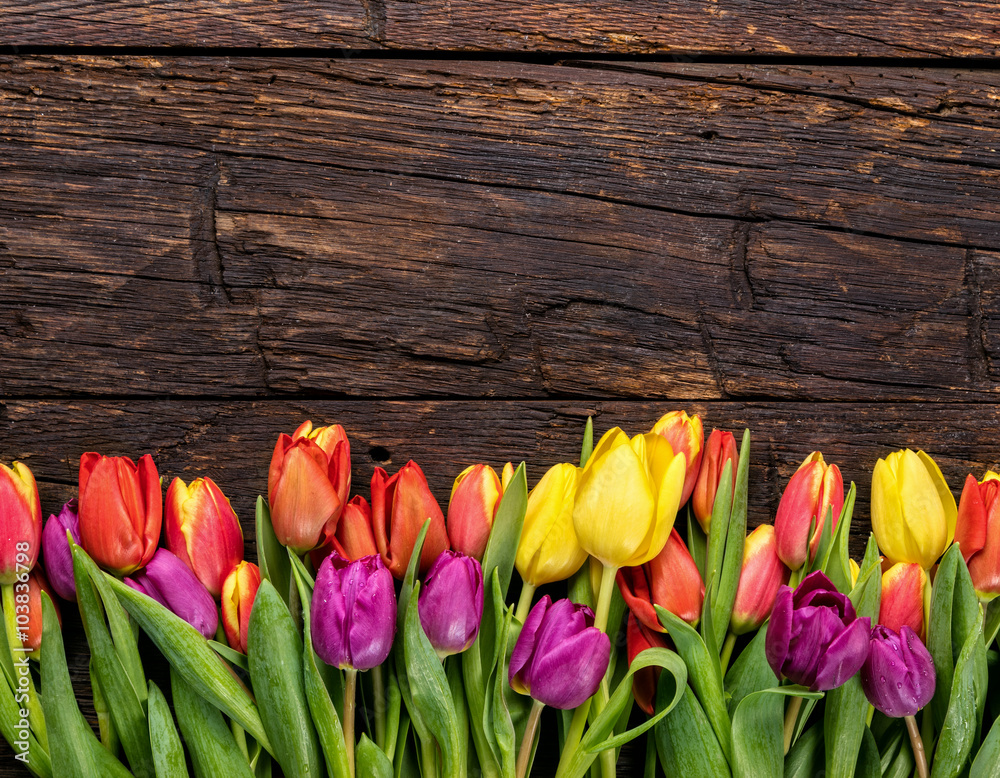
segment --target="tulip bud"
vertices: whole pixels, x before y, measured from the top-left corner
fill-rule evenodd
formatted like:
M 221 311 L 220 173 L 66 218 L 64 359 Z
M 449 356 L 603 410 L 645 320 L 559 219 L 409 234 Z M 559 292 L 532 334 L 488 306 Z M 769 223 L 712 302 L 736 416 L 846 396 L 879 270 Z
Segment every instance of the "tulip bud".
M 243 558 L 243 536 L 239 521 L 228 499 L 211 478 L 197 478 L 188 486 L 179 478 L 175 478 L 167 492 L 165 518 L 167 545 L 171 552 L 189 567 L 215 598 L 220 596 L 224 579 Z
M 977 594 L 985 604 L 1000 594 L 1000 496 L 1000 475 L 988 471 L 982 481 L 978 483 L 971 474 L 967 477 L 958 509 L 955 538 L 966 561 Z
M 765 641 L 765 655 L 777 678 L 785 677 L 795 683 L 807 686 L 812 691 L 824 691 L 839 687 L 857 673 L 867 658 L 869 637 L 871 630 L 869 617 L 858 618 L 851 602 L 847 596 L 838 592 L 830 580 L 820 570 L 807 575 L 794 592 L 787 585 L 780 588 L 773 607 Z
M 361 495 L 356 495 L 345 506 L 336 530 L 336 535 L 330 540 L 328 552 L 317 561 L 317 567 L 332 550 L 336 550 L 341 556 L 350 561 L 379 553 L 372 527 L 372 512 L 368 503 Z
M 483 575 L 479 562 L 472 557 L 446 549 L 432 565 L 418 598 L 418 610 L 421 624 L 430 642 L 440 658 L 463 652 L 472 645 L 478 635 L 483 611 Z
M 393 578 L 379 556 L 372 555 L 350 562 L 333 552 L 321 565 L 317 573 L 311 608 L 311 634 L 315 652 L 326 663 L 342 669 L 369 670 L 384 662 L 390 651 L 395 633 L 397 608 Z
M 447 532 L 453 549 L 481 561 L 486 548 L 496 510 L 499 506 L 502 490 L 501 482 L 494 470 L 487 465 L 478 464 L 467 467 L 455 480 L 449 502 L 447 520 Z
M 871 525 L 880 549 L 891 562 L 914 562 L 928 570 L 951 544 L 955 533 L 957 513 L 956 503 L 936 463 L 923 451 L 900 450 L 877 461 L 873 474 L 871 502 Z
M 56 614 L 61 625 L 61 616 L 57 602 L 41 568 L 36 567 L 29 574 L 26 582 L 18 582 L 14 584 L 15 599 L 19 615 L 18 622 L 18 632 L 23 647 L 27 650 L 29 658 L 39 659 L 38 650 L 42 641 L 43 623 L 41 592 L 45 591 L 52 600 Z M 25 604 L 28 609 L 24 612 L 19 610 Z M 22 612 L 25 620 L 21 621 Z
M 0 543 L 0 584 L 12 584 L 20 573 L 33 569 L 39 553 L 42 529 L 41 508 L 35 479 L 29 468 L 20 462 L 14 462 L 12 469 L 0 463 Z
M 334 525 L 326 530 L 332 536 L 350 491 L 351 466 L 349 444 L 346 433 L 341 425 L 313 428 L 310 421 L 306 421 L 290 436 L 281 433 L 274 449 L 268 473 L 268 498 L 275 535 L 281 543 L 299 553 L 315 548 L 321 541 L 321 535 L 329 522 Z
M 861 670 L 860 677 L 863 689 L 867 698 L 872 705 L 887 716 L 896 718 L 914 715 L 929 703 L 934 693 L 936 682 L 935 668 L 930 654 L 918 636 L 908 626 L 903 625 L 899 633 L 880 624 L 872 630 L 868 657 Z
M 189 568 L 168 549 L 158 548 L 145 569 L 124 580 L 126 584 L 155 600 L 191 625 L 207 638 L 214 638 L 218 625 L 218 612 L 212 596 Z
M 545 584 L 567 579 L 581 567 L 587 556 L 579 544 L 574 527 L 572 515 L 579 469 L 570 463 L 560 463 L 549 469 L 528 495 L 526 512 L 515 561 L 517 569 L 523 580 L 536 587 Z
M 844 487 L 840 471 L 836 464 L 826 465 L 820 452 L 813 452 L 805 459 L 791 479 L 779 503 L 774 524 L 777 541 L 777 554 L 791 570 L 797 570 L 810 559 L 815 557 L 823 532 L 827 513 L 831 511 L 832 519 L 831 533 L 835 528 L 844 503 Z M 811 525 L 814 532 L 809 536 Z
M 501 477 L 502 490 L 505 492 L 509 484 L 512 479 L 515 472 L 512 462 L 507 462 L 503 467 Z
M 730 624 L 731 631 L 738 636 L 759 628 L 769 616 L 780 588 L 789 581 L 790 571 L 777 555 L 775 528 L 769 525 L 760 525 L 746 537 L 742 567 Z
M 143 455 L 135 465 L 129 457 L 109 457 L 92 452 L 81 455 L 79 473 L 79 526 L 81 545 L 98 564 L 120 575 L 128 574 L 148 564 L 156 551 L 161 529 L 162 513 L 162 493 L 159 475 L 150 455 Z
M 241 561 L 232 570 L 223 582 L 221 600 L 221 609 L 223 625 L 228 644 L 232 648 L 245 654 L 247 649 L 247 638 L 251 613 L 256 594 L 261 582 L 259 567 L 253 563 Z
M 733 433 L 713 430 L 707 442 L 692 495 L 692 502 L 691 506 L 700 525 L 706 534 L 710 531 L 711 518 L 719 485 L 726 462 L 731 461 L 732 494 L 735 494 L 736 471 L 738 466 L 738 451 Z
M 669 648 L 666 638 L 660 633 L 649 629 L 637 620 L 634 613 L 630 612 L 628 616 L 626 635 L 626 643 L 629 666 L 633 662 L 637 655 L 648 648 Z M 651 666 L 639 670 L 633 674 L 633 695 L 637 704 L 649 715 L 653 715 L 657 684 L 661 671 L 659 667 Z
M 53 589 L 64 600 L 76 601 L 76 591 L 71 549 L 67 537 L 67 530 L 76 544 L 80 545 L 79 522 L 77 510 L 78 503 L 76 499 L 71 499 L 62 508 L 58 515 L 50 515 L 45 524 L 42 536 L 43 558 L 44 565 Z
M 581 548 L 599 560 L 607 567 L 617 568 L 641 565 L 659 554 L 669 537 L 678 509 L 685 476 L 685 459 L 683 454 L 675 454 L 666 439 L 652 432 L 630 439 L 620 428 L 612 428 L 601 438 L 580 474 L 573 511 L 573 523 Z
M 702 422 L 698 415 L 690 416 L 684 411 L 672 411 L 661 417 L 653 427 L 652 432 L 664 436 L 674 452 L 684 454 L 686 463 L 686 472 L 680 504 L 685 504 L 691 496 L 698 478 L 704 447 L 704 435 Z
M 383 468 L 376 468 L 371 481 L 372 521 L 376 543 L 383 561 L 394 577 L 400 580 L 404 577 L 419 532 L 427 519 L 431 520 L 420 557 L 419 572 L 424 573 L 444 550 L 450 547 L 443 514 L 428 485 L 420 466 L 411 460 L 390 478 Z
M 552 707 L 565 710 L 576 708 L 596 692 L 607 670 L 610 657 L 610 640 L 606 634 L 594 626 L 594 615 L 590 608 L 563 599 L 553 603 L 547 594 L 532 609 L 524 623 L 512 653 L 509 666 L 509 683 L 514 690 Z
M 643 566 L 621 568 L 617 575 L 618 587 L 627 605 L 645 627 L 658 632 L 666 631 L 659 622 L 654 606 L 659 605 L 695 627 L 700 617 L 705 589 L 696 564 L 678 532 L 674 528 L 660 553 Z
M 903 626 L 907 626 L 922 639 L 924 632 L 924 594 L 928 584 L 927 574 L 918 563 L 897 563 L 883 573 L 881 601 L 878 623 L 896 632 L 900 631 Z
M 852 589 L 857 583 L 858 578 L 860 574 L 860 568 L 857 562 L 853 559 L 848 559 L 849 563 L 851 578 L 851 585 Z

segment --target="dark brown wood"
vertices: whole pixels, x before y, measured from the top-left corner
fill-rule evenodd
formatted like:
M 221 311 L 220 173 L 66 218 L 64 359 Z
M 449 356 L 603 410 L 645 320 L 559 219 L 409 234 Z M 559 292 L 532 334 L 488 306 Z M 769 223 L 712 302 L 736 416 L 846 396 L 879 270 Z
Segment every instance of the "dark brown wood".
M 50 57 L 2 60 L 0 235 L 0 394 L 8 397 L 127 394 L 259 396 L 302 393 L 362 397 L 593 397 L 990 400 L 998 393 L 1000 214 L 997 210 L 1000 77 L 991 72 L 899 69 L 596 64 L 556 67 L 505 63 Z
M 910 0 L 874 5 L 863 0 L 840 0 L 788 3 L 781 0 L 737 0 L 730 2 L 673 3 L 661 0 L 639 3 L 617 3 L 610 0 L 474 2 L 470 0 L 279 0 L 268 2 L 215 3 L 210 0 L 165 0 L 153 4 L 136 0 L 25 0 L 0 9 L 6 44 L 43 46 L 54 45 L 237 47 L 270 47 L 315 46 L 351 49 L 391 48 L 460 51 L 535 52 L 592 52 L 626 54 L 751 54 L 831 56 L 994 57 L 1000 45 L 1000 31 L 994 5 L 986 0 L 941 0 L 931 4 Z

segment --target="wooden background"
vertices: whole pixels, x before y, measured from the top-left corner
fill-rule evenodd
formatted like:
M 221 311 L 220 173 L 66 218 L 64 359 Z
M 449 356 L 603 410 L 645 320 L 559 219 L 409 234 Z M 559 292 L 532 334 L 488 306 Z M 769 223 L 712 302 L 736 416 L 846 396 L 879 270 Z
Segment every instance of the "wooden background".
M 252 539 L 252 501 L 264 490 L 272 442 L 304 419 L 345 425 L 351 437 L 355 487 L 365 495 L 373 467 L 420 461 L 442 503 L 457 472 L 470 462 L 528 461 L 529 485 L 552 463 L 576 457 L 584 419 L 637 432 L 674 407 L 702 413 L 707 428 L 753 429 L 751 524 L 771 520 L 783 485 L 804 455 L 819 448 L 860 488 L 852 548 L 858 552 L 867 534 L 870 473 L 876 458 L 902 446 L 925 448 L 937 458 L 956 495 L 966 474 L 1000 465 L 1000 73 L 1000 16 L 991 0 L 709 0 L 694 2 L 390 0 L 0 0 L 0 461 L 22 460 L 36 472 L 46 515 L 75 493 L 80 453 L 152 454 L 165 478 L 212 475 L 229 495 Z M 71 658 L 86 709 L 86 648 L 75 616 L 66 607 Z M 25 775 L 2 744 L 0 776 Z

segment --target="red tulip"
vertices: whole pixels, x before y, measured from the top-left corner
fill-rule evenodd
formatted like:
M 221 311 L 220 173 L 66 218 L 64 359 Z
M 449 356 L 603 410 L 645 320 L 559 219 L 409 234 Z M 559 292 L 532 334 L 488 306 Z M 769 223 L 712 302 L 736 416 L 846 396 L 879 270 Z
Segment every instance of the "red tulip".
M 27 611 L 24 615 L 24 621 L 18 620 L 18 631 L 23 647 L 29 651 L 29 657 L 38 659 L 37 653 L 42 639 L 43 618 L 42 613 L 41 592 L 44 591 L 49 595 L 61 625 L 61 616 L 56 598 L 40 567 L 33 569 L 28 577 L 26 583 L 16 583 L 14 587 L 15 597 L 20 602 L 20 597 L 27 596 Z
M 684 453 L 686 462 L 686 472 L 680 504 L 685 504 L 691 496 L 697 480 L 704 451 L 704 434 L 702 422 L 698 415 L 690 416 L 684 411 L 673 411 L 666 414 L 657 421 L 652 430 L 666 439 L 675 453 Z
M 660 632 L 666 631 L 659 622 L 654 605 L 660 605 L 692 625 L 696 625 L 700 617 L 705 590 L 698 568 L 682 539 L 675 528 L 671 533 L 662 551 L 648 563 L 638 567 L 621 568 L 618 573 L 617 582 L 624 599 L 634 614 L 647 628 Z
M 779 589 L 789 581 L 790 571 L 776 554 L 775 529 L 769 525 L 760 525 L 747 537 L 744 548 L 744 557 L 731 620 L 731 629 L 734 634 L 740 635 L 757 629 L 769 616 Z
M 634 614 L 629 612 L 626 635 L 626 643 L 629 666 L 638 654 L 649 648 L 669 648 L 666 638 L 660 633 L 650 630 L 637 620 Z M 637 704 L 649 715 L 653 715 L 657 684 L 661 671 L 659 667 L 646 667 L 633 674 L 633 695 Z
M 35 480 L 29 468 L 20 462 L 14 462 L 12 469 L 0 463 L 0 584 L 14 583 L 19 573 L 26 572 L 34 567 L 41 545 L 42 522 L 40 502 Z
M 900 632 L 903 626 L 907 626 L 922 639 L 924 635 L 924 596 L 928 581 L 927 574 L 919 563 L 896 563 L 883 573 L 881 601 L 878 623 L 891 629 L 895 632 Z
M 835 530 L 844 502 L 844 487 L 840 471 L 836 464 L 826 465 L 820 452 L 813 452 L 803 462 L 790 480 L 778 506 L 775 522 L 778 555 L 790 569 L 797 570 L 809 559 L 815 556 L 823 532 L 827 511 L 831 511 L 833 524 L 830 531 Z M 810 539 L 809 532 L 811 524 L 815 528 Z
M 733 433 L 713 430 L 707 442 L 692 495 L 692 508 L 699 523 L 705 532 L 709 532 L 712 513 L 723 470 L 727 461 L 732 461 L 731 476 L 733 494 L 735 490 L 736 471 L 738 466 L 738 451 Z
M 955 541 L 959 543 L 962 554 L 966 561 L 975 588 L 981 600 L 988 601 L 1000 594 L 1000 498 L 1000 476 L 992 472 L 987 472 L 982 481 L 978 483 L 971 474 L 967 478 L 960 501 L 955 532 Z
M 167 547 L 190 568 L 215 599 L 220 596 L 224 579 L 243 558 L 243 536 L 239 521 L 229 501 L 211 478 L 197 478 L 188 486 L 179 478 L 174 479 L 167 491 L 165 517 Z
M 501 482 L 494 470 L 486 464 L 468 466 L 455 480 L 449 502 L 447 518 L 447 531 L 453 550 L 481 561 L 487 545 L 495 513 L 499 505 L 502 494 Z
M 274 449 L 268 474 L 268 498 L 275 535 L 282 544 L 300 553 L 313 549 L 320 544 L 324 530 L 332 536 L 349 494 L 351 473 L 349 443 L 342 425 L 315 428 L 307 420 L 290 436 L 281 433 Z
M 221 599 L 221 611 L 224 630 L 230 647 L 246 654 L 247 638 L 250 616 L 257 591 L 261 583 L 261 577 L 258 565 L 243 560 L 229 573 L 223 584 Z
M 399 581 L 404 577 L 418 535 L 427 518 L 431 520 L 420 559 L 419 572 L 426 572 L 441 552 L 450 547 L 442 512 L 431 492 L 421 468 L 411 460 L 390 478 L 383 468 L 375 468 L 371 486 L 372 506 L 372 523 L 377 547 L 385 565 Z
M 159 540 L 162 517 L 162 494 L 159 475 L 150 455 L 143 455 L 136 466 L 129 457 L 109 457 L 93 452 L 81 455 L 79 475 L 79 527 L 82 546 L 99 565 L 121 575 L 128 574 L 146 565 L 153 557 Z

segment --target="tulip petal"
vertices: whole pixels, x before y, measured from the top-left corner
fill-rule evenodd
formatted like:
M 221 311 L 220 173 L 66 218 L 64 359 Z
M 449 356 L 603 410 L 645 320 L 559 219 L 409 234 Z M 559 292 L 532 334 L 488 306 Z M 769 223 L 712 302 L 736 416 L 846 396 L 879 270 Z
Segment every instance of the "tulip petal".
M 956 525 L 955 540 L 960 546 L 964 558 L 967 563 L 970 557 L 982 549 L 986 542 L 987 530 L 987 512 L 983 497 L 983 489 L 971 473 L 966 479 L 959 503 Z
M 904 537 L 902 507 L 899 498 L 899 484 L 895 471 L 887 459 L 878 459 L 873 472 L 871 494 L 871 524 L 880 549 L 890 559 L 896 561 L 916 561 Z
M 954 536 L 957 516 L 957 507 L 955 499 L 937 463 L 928 455 L 920 449 L 916 454 L 925 467 L 939 496 L 944 513 L 946 528 L 946 539 L 945 547 L 951 543 Z
M 318 544 L 321 532 L 327 521 L 341 510 L 340 500 L 327 476 L 325 456 L 316 444 L 304 439 L 286 452 L 280 475 L 274 488 L 271 505 L 272 523 L 279 542 L 297 551 L 305 551 L 313 548 Z M 323 459 L 317 462 L 316 452 Z
M 653 480 L 656 501 L 653 521 L 637 552 L 628 560 L 627 565 L 644 564 L 661 552 L 672 532 L 683 489 L 686 463 L 682 454 L 671 457 L 665 470 L 661 470 L 662 474 L 659 480 Z
M 532 685 L 532 697 L 554 708 L 565 710 L 576 708 L 595 693 L 607 669 L 610 656 L 610 638 L 601 631 L 591 627 L 565 639 L 547 653 L 542 653 L 532 667 L 532 673 L 535 679 Z
M 767 629 L 765 644 L 765 655 L 768 663 L 778 678 L 782 678 L 782 669 L 788 654 L 792 632 L 793 598 L 791 589 L 787 586 L 782 586 L 775 599 Z
M 545 595 L 532 608 L 521 629 L 520 635 L 511 654 L 508 673 L 509 681 L 514 688 L 521 693 L 531 693 L 525 685 L 521 674 L 534 652 L 538 629 L 552 603 L 550 595 Z M 515 684 L 515 677 L 519 680 L 519 684 Z
M 863 617 L 855 620 L 838 636 L 830 643 L 820 659 L 814 681 L 810 686 L 811 691 L 823 691 L 839 687 L 857 673 L 867 658 L 871 629 L 869 617 Z
M 573 508 L 580 469 L 569 463 L 560 463 L 549 469 L 529 494 L 524 523 L 515 561 L 518 571 L 524 580 L 537 587 L 565 579 L 577 572 L 587 558 L 587 554 L 580 546 L 573 522 Z

